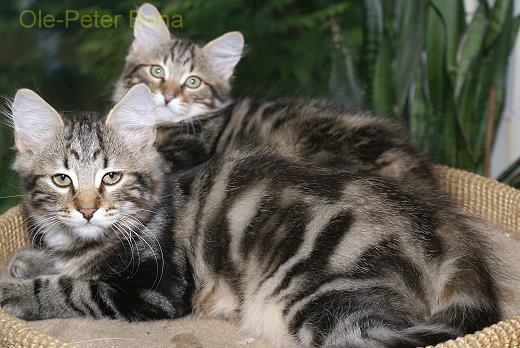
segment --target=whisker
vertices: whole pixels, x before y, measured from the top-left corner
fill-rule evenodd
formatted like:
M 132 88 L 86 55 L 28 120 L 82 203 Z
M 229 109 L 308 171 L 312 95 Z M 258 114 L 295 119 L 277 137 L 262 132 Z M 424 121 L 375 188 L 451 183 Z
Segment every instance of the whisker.
M 22 194 L 18 195 L 14 195 L 4 196 L 0 196 L 0 199 L 3 199 L 14 198 L 27 196 L 29 196 L 25 194 Z
M 132 270 L 130 273 L 129 277 L 133 277 L 138 271 L 140 267 L 141 262 L 141 258 L 140 254 L 139 247 L 136 242 L 132 239 L 131 231 L 127 231 L 124 225 L 117 221 L 114 225 L 115 228 L 124 235 L 126 240 L 128 241 L 132 251 L 130 263 L 127 266 L 123 271 L 127 269 L 129 266 L 131 262 L 132 266 Z M 134 252 L 134 245 L 135 243 L 135 248 L 137 253 L 137 267 L 135 263 Z M 134 242 L 134 243 L 133 245 L 132 242 Z
M 132 263 L 132 272 L 130 273 L 133 273 L 135 267 L 134 258 L 134 253 L 133 246 L 130 241 L 129 241 L 131 252 L 131 260 L 125 266 L 122 270 L 118 271 L 114 270 L 110 265 L 105 262 L 106 265 L 116 274 L 122 274 Z M 113 228 L 117 226 L 115 224 L 110 227 L 110 228 L 115 234 L 119 241 L 125 251 L 125 255 L 127 254 L 126 249 L 124 241 L 120 238 L 118 234 L 120 231 Z M 124 238 L 128 241 L 128 239 L 127 235 L 123 233 Z
M 37 236 L 40 238 L 39 243 L 42 239 L 44 237 L 44 233 L 46 229 L 53 228 L 60 225 L 59 221 L 55 215 L 50 215 L 50 213 L 47 217 L 45 214 L 42 218 L 37 221 L 33 219 L 34 224 L 33 226 L 29 226 L 28 231 L 29 234 L 33 234 L 31 241 L 31 245 L 34 249 L 37 246 L 36 241 Z M 29 217 L 23 220 L 26 221 Z
M 126 214 L 125 217 L 129 219 L 125 221 L 126 224 L 130 223 L 134 226 L 136 226 L 136 223 L 143 229 L 141 230 L 145 235 L 154 239 L 156 245 L 160 252 L 160 256 L 161 266 L 159 266 L 159 260 L 154 249 L 148 242 L 144 237 L 137 233 L 136 234 L 148 247 L 151 251 L 154 256 L 156 263 L 157 272 L 155 281 L 152 288 L 156 288 L 160 283 L 162 279 L 164 270 L 164 254 L 161 245 L 157 239 L 138 218 L 130 214 Z M 159 273 L 159 267 L 161 268 Z

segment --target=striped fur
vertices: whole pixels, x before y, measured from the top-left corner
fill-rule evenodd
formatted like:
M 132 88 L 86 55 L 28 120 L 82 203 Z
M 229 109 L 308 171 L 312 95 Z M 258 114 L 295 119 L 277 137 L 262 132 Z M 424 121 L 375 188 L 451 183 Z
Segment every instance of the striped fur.
M 192 247 L 192 260 L 197 290 L 194 299 L 194 310 L 204 316 L 225 318 L 235 321 L 242 330 L 279 346 L 403 347 L 433 344 L 480 329 L 499 320 L 498 290 L 491 272 L 493 264 L 479 231 L 484 227 L 478 221 L 460 213 L 439 193 L 432 189 L 413 187 L 390 179 L 358 172 L 318 169 L 264 150 L 242 151 L 213 161 L 194 181 L 180 220 L 174 226 L 174 233 Z
M 274 148 L 288 157 L 305 160 L 316 165 L 339 168 L 355 168 L 386 176 L 432 184 L 434 180 L 429 163 L 411 145 L 406 134 L 390 122 L 365 113 L 353 112 L 331 102 L 305 99 L 285 99 L 270 101 L 254 100 L 247 98 L 233 102 L 230 93 L 232 76 L 219 74 L 212 63 L 216 58 L 206 55 L 204 49 L 227 34 L 207 45 L 200 45 L 176 34 L 171 36 L 163 31 L 149 33 L 156 36 L 158 44 L 138 46 L 139 29 L 134 29 L 135 40 L 129 51 L 123 72 L 116 86 L 113 98 L 116 102 L 131 86 L 143 82 L 154 92 L 156 103 L 156 115 L 160 124 L 157 145 L 174 170 L 190 168 L 207 160 L 215 153 L 220 154 L 232 151 L 244 146 L 254 145 Z M 183 85 L 186 77 L 194 74 L 204 81 L 198 89 L 192 90 Z M 152 76 L 149 70 L 150 65 L 158 65 L 165 69 L 167 75 L 161 79 Z M 178 92 L 172 102 L 166 104 L 163 95 L 172 94 L 171 88 Z M 143 8 L 159 13 L 154 7 L 146 3 Z M 235 53 L 240 54 L 242 49 L 239 45 Z M 171 106 L 181 104 L 182 108 Z
M 311 163 L 317 166 L 339 169 L 355 169 L 393 178 L 411 180 L 430 185 L 435 185 L 430 163 L 415 150 L 402 130 L 383 119 L 367 114 L 351 112 L 336 104 L 320 100 L 282 100 L 263 102 L 244 99 L 232 105 L 220 113 L 193 119 L 191 126 L 183 122 L 177 124 L 163 125 L 159 126 L 157 145 L 160 151 L 175 169 L 189 168 L 214 155 L 234 151 L 246 146 L 256 146 L 272 148 L 287 157 Z
M 53 156 L 43 156 L 50 148 L 42 148 L 29 163 L 40 177 L 32 178 L 29 172 L 20 171 L 26 198 L 24 203 L 31 222 L 44 213 L 58 213 L 62 200 L 77 194 L 90 185 L 85 180 L 74 191 L 34 199 L 35 190 L 52 192 L 43 182 L 51 173 L 42 172 L 42 166 L 60 166 L 64 158 L 68 158 L 71 171 L 87 171 L 122 161 L 128 164 L 122 171 L 128 182 L 121 182 L 114 207 L 119 211 L 128 204 L 146 204 L 144 209 L 116 217 L 127 234 L 119 241 L 117 229 L 107 227 L 102 237 L 90 242 L 70 232 L 59 219 L 52 225 L 40 225 L 38 231 L 45 248 L 35 254 L 43 260 L 53 260 L 51 272 L 0 283 L 0 305 L 6 310 L 26 320 L 78 316 L 141 320 L 177 317 L 191 311 L 200 315 L 231 320 L 242 330 L 278 346 L 407 347 L 432 344 L 483 328 L 499 320 L 501 316 L 493 259 L 481 234 L 485 224 L 461 213 L 441 194 L 432 188 L 355 170 L 315 167 L 265 147 L 245 148 L 214 157 L 208 162 L 186 172 L 164 175 L 158 152 L 149 144 L 139 151 L 147 154 L 137 158 L 102 117 L 83 114 L 64 118 L 65 131 L 55 136 Z M 60 233 L 70 236 L 68 248 L 54 246 L 46 241 Z M 85 152 L 78 154 L 82 161 L 75 163 L 69 149 L 72 142 Z M 102 139 L 101 160 L 96 161 L 93 139 Z M 117 194 L 98 189 L 101 204 Z

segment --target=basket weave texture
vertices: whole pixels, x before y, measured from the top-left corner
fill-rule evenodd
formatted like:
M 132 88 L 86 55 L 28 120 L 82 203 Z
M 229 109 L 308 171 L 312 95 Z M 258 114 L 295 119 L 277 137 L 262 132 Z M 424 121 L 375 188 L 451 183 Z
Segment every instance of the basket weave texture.
M 436 166 L 435 171 L 443 189 L 452 195 L 467 211 L 478 215 L 496 225 L 520 237 L 520 191 L 486 178 L 463 171 L 443 166 Z M 520 347 L 520 314 L 519 314 L 476 333 L 437 345 L 435 348 L 457 348 L 461 347 L 476 348 L 506 348 Z M 11 348 L 50 347 L 75 347 L 70 344 L 61 341 L 32 328 L 22 321 L 11 316 L 0 309 L 0 347 Z M 0 265 L 5 262 L 12 252 L 26 245 L 28 241 L 23 226 L 23 219 L 20 207 L 14 207 L 0 217 Z

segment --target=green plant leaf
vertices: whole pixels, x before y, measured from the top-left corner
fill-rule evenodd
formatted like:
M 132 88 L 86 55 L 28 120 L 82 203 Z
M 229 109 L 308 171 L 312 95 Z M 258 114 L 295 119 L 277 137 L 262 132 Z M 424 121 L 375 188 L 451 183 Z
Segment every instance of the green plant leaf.
M 495 4 L 490 12 L 489 19 L 489 24 L 488 24 L 484 39 L 484 49 L 489 49 L 497 39 L 502 32 L 507 19 L 511 17 L 511 10 L 512 4 L 511 0 L 495 0 Z
M 519 158 L 502 172 L 497 178 L 497 180 L 501 182 L 508 183 L 520 172 L 520 158 Z
M 438 8 L 435 1 L 431 1 L 428 7 L 427 16 L 426 47 L 427 74 L 429 85 L 429 91 L 435 112 L 440 113 L 445 109 L 446 94 L 448 94 L 452 91 L 447 90 L 447 71 L 446 66 L 447 34 L 448 29 L 446 26 L 445 19 L 442 12 Z
M 414 143 L 424 151 L 430 154 L 434 159 L 441 160 L 441 156 L 435 151 L 440 148 L 436 146 L 431 133 L 436 133 L 439 131 L 435 126 L 435 118 L 429 93 L 427 65 L 425 60 L 421 60 L 419 66 L 413 85 L 411 102 L 410 103 L 410 116 L 409 129 Z
M 442 22 L 443 34 L 445 38 L 445 46 L 446 62 L 448 73 L 455 72 L 456 66 L 456 60 L 457 48 L 463 30 L 465 26 L 464 6 L 462 0 L 452 0 L 448 1 L 442 0 L 430 0 L 429 5 L 429 11 L 433 10 L 437 12 L 439 18 Z M 438 32 L 437 27 L 433 26 L 428 29 L 428 35 L 433 35 L 429 31 L 430 29 Z
M 372 105 L 373 109 L 378 115 L 385 116 L 396 116 L 392 109 L 395 104 L 395 95 L 393 89 L 391 88 L 392 84 L 392 72 L 391 68 L 392 58 L 389 44 L 384 38 L 379 49 L 374 69 L 372 93 Z
M 416 1 L 408 1 L 400 2 L 400 6 L 396 12 L 396 22 L 399 26 L 397 30 L 397 35 L 394 46 L 395 58 L 392 67 L 394 71 L 393 78 L 393 87 L 396 95 L 395 107 L 395 111 L 398 115 L 402 113 L 408 96 L 410 84 L 418 66 L 420 56 L 424 47 L 426 19 L 426 13 L 427 1 L 422 0 Z
M 364 12 L 363 31 L 362 62 L 363 60 L 362 70 L 362 74 L 364 81 L 365 90 L 368 105 L 374 105 L 373 96 L 373 87 L 376 62 L 378 59 L 378 53 L 382 41 L 383 31 L 383 20 L 382 5 L 380 0 L 364 0 L 363 3 Z
M 455 96 L 457 99 L 460 95 L 463 85 L 468 82 L 468 74 L 472 65 L 482 52 L 482 43 L 486 32 L 487 22 L 486 12 L 483 6 L 480 4 L 472 20 L 460 42 L 459 51 L 457 55 L 460 59 L 457 65 L 457 72 L 455 82 Z
M 469 146 L 469 150 L 472 155 L 475 166 L 469 169 L 475 170 L 480 169 L 483 161 L 489 165 L 490 161 L 489 157 L 491 152 L 486 140 L 489 136 L 493 137 L 498 126 L 504 105 L 508 62 L 513 40 L 511 38 L 516 36 L 518 28 L 518 20 L 511 17 L 511 8 L 509 5 L 507 13 L 499 28 L 495 26 L 492 30 L 496 32 L 494 40 L 490 41 L 490 46 L 482 50 L 482 54 L 477 57 L 468 73 L 471 83 L 464 85 L 459 105 L 460 109 L 459 117 Z M 490 13 L 498 12 L 494 7 Z

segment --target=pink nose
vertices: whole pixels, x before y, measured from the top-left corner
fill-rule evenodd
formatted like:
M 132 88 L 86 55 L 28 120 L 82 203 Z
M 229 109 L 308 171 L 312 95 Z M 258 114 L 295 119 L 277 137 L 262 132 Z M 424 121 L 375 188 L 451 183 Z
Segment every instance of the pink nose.
M 87 221 L 91 221 L 90 220 L 93 216 L 96 211 L 96 209 L 79 209 L 79 210 L 83 216 Z
M 166 105 L 167 104 L 172 100 L 174 99 L 174 96 L 164 93 L 166 94 L 163 94 Z

